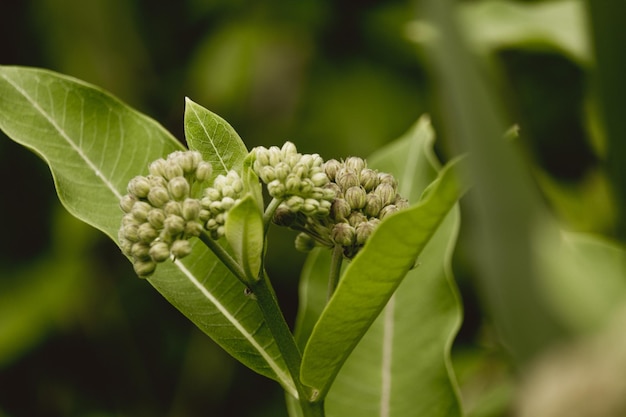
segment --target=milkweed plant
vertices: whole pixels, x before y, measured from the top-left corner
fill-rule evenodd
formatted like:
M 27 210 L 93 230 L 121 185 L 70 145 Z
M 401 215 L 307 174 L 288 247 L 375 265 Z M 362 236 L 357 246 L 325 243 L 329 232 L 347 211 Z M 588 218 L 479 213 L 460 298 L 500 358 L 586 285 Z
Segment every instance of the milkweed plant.
M 460 322 L 460 306 L 448 266 L 458 227 L 457 201 L 465 191 L 455 175 L 462 158 L 440 167 L 432 149 L 434 134 L 427 117 L 421 117 L 406 135 L 366 159 L 356 156 L 325 160 L 321 155 L 300 153 L 293 142 L 248 149 L 233 128 L 218 116 L 187 98 L 183 115 L 187 149 L 157 123 L 95 87 L 63 75 L 31 68 L 0 67 L 0 127 L 10 138 L 39 154 L 51 168 L 59 198 L 69 212 L 111 237 L 131 263 L 137 276 L 145 279 L 192 322 L 242 364 L 280 384 L 284 390 L 290 416 L 453 416 L 461 413 L 448 351 Z M 294 249 L 310 253 L 300 274 L 300 297 L 295 329 L 288 327 L 264 263 L 269 236 L 275 226 L 293 230 Z M 421 392 L 419 403 L 414 400 L 415 392 Z

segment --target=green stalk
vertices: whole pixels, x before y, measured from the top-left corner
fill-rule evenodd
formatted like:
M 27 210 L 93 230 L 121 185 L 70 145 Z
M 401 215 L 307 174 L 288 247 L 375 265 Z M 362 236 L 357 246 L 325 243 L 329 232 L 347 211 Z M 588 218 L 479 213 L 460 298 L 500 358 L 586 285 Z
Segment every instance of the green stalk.
M 333 249 L 330 268 L 328 284 L 328 293 L 327 298 L 330 299 L 334 292 L 337 286 L 339 280 L 341 269 L 342 262 L 343 258 L 343 249 L 341 245 L 335 245 Z
M 301 353 L 279 307 L 276 296 L 267 275 L 263 270 L 263 276 L 256 280 L 251 280 L 250 289 L 255 296 L 258 304 L 264 316 L 265 321 L 273 336 L 281 353 L 296 387 L 299 397 L 300 404 L 305 417 L 324 417 L 323 401 L 315 401 L 314 394 L 310 388 L 303 385 L 300 380 L 300 370 L 302 358 Z
M 279 205 L 283 202 L 283 199 L 273 198 L 268 205 L 264 213 L 263 217 L 264 231 L 265 235 L 266 235 L 274 214 Z
M 200 235 L 199 238 L 218 258 L 244 285 L 248 285 L 246 275 L 242 267 L 232 257 L 216 240 L 212 239 L 208 233 L 203 231 Z

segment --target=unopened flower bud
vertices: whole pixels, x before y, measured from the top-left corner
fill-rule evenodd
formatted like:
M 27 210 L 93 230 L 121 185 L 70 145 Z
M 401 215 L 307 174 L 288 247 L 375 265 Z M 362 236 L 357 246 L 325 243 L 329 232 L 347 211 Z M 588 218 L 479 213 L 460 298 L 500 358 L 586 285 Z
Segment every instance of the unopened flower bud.
M 273 166 L 277 166 L 282 160 L 283 156 L 280 149 L 279 148 L 275 146 L 271 146 L 268 151 L 269 161 L 269 165 Z
M 372 169 L 366 168 L 361 171 L 360 176 L 360 182 L 363 187 L 368 193 L 377 187 L 379 183 L 378 173 Z
M 202 232 L 203 228 L 201 224 L 199 222 L 195 221 L 188 221 L 185 226 L 184 233 L 187 236 L 191 236 L 195 237 L 199 236 Z
M 158 237 L 158 233 L 156 229 L 149 223 L 144 223 L 139 226 L 137 233 L 140 240 L 145 243 L 149 243 Z
M 154 161 L 149 165 L 149 171 L 153 176 L 160 177 L 164 177 L 165 175 L 165 168 L 167 164 L 165 160 L 163 159 L 159 159 Z
M 173 199 L 178 201 L 182 200 L 188 196 L 190 191 L 190 184 L 184 177 L 180 176 L 172 178 L 169 182 L 168 185 L 169 192 Z
M 275 177 L 274 178 L 282 182 L 286 181 L 288 176 L 291 171 L 291 167 L 285 162 L 279 162 L 279 163 L 274 166 L 273 165 L 274 173 Z
M 169 193 L 165 188 L 161 187 L 152 187 L 147 197 L 149 202 L 155 207 L 161 207 L 170 200 Z
M 336 222 L 340 222 L 348 217 L 352 210 L 350 204 L 345 200 L 341 198 L 336 198 L 332 203 L 330 210 L 330 215 L 332 219 Z
M 198 166 L 195 172 L 196 179 L 201 182 L 204 182 L 209 180 L 213 172 L 212 167 L 212 165 L 208 162 L 203 161 L 199 162 Z
M 302 212 L 307 215 L 315 215 L 320 206 L 320 204 L 318 200 L 308 198 L 304 200 L 304 203 L 301 209 Z
M 170 250 L 173 256 L 179 259 L 188 256 L 192 251 L 192 247 L 190 242 L 186 240 L 177 240 L 172 243 Z
M 195 220 L 199 215 L 201 209 L 201 205 L 199 201 L 195 199 L 188 198 L 183 202 L 182 207 L 182 217 L 186 220 Z
M 380 212 L 379 217 L 381 219 L 383 219 L 388 216 L 399 211 L 398 207 L 394 205 L 391 204 L 384 207 L 383 208 Z
M 141 176 L 137 176 L 130 180 L 127 188 L 128 192 L 134 195 L 139 198 L 146 198 L 150 190 L 151 186 L 149 180 L 145 177 Z
M 178 216 L 182 216 L 182 210 L 181 205 L 179 202 L 173 201 L 168 201 L 163 207 L 163 211 L 166 216 L 174 215 Z
M 320 187 L 324 186 L 329 183 L 329 179 L 327 175 L 323 172 L 318 172 L 314 174 L 310 177 L 310 178 L 315 187 Z
M 355 227 L 359 224 L 367 221 L 368 220 L 366 216 L 362 213 L 358 211 L 353 211 L 347 218 L 348 222 L 351 226 Z
M 141 222 L 145 222 L 149 213 L 152 208 L 147 202 L 139 201 L 134 204 L 132 208 L 131 213 L 135 219 Z
M 165 164 L 164 169 L 164 173 L 163 178 L 164 176 L 167 180 L 171 180 L 174 178 L 178 177 L 182 177 L 184 174 L 182 167 L 175 162 L 173 161 L 167 161 L 169 162 Z
M 345 199 L 353 210 L 358 210 L 364 207 L 366 203 L 366 195 L 367 195 L 365 191 L 362 187 L 358 186 L 348 188 L 345 192 Z
M 170 257 L 170 249 L 168 244 L 162 241 L 158 241 L 153 243 L 150 248 L 149 253 L 152 260 L 156 262 L 162 262 L 166 260 Z
M 144 278 L 149 276 L 154 273 L 157 264 L 151 260 L 145 261 L 136 261 L 132 264 L 135 271 L 138 276 Z
M 362 222 L 358 224 L 355 228 L 356 238 L 356 243 L 359 245 L 363 245 L 369 237 L 375 228 L 375 224 L 369 222 Z
M 396 198 L 396 191 L 394 187 L 390 184 L 386 182 L 381 182 L 374 191 L 381 199 L 383 207 L 393 203 Z
M 130 224 L 122 226 L 122 227 L 120 231 L 124 238 L 131 242 L 138 242 L 139 240 L 138 230 L 139 226 L 138 224 Z
M 126 213 L 130 213 L 134 205 L 138 200 L 134 195 L 130 194 L 126 194 L 121 198 L 120 203 L 120 208 Z
M 202 158 L 200 153 L 196 151 L 188 151 L 184 152 L 181 152 L 176 159 L 176 161 L 183 171 L 184 175 L 192 174 L 196 171 L 198 164 Z
M 279 180 L 275 180 L 267 184 L 267 188 L 268 192 L 272 197 L 277 198 L 281 198 L 285 195 L 286 189 L 284 184 L 282 184 Z
M 331 231 L 331 239 L 337 244 L 346 247 L 350 246 L 354 243 L 355 237 L 355 228 L 346 223 L 339 223 L 334 225 Z
M 408 200 L 403 198 L 398 195 L 397 195 L 395 200 L 393 204 L 399 209 L 409 208 L 409 204 Z
M 137 260 L 148 260 L 150 259 L 149 250 L 149 244 L 142 242 L 137 242 L 132 245 L 131 250 L 131 255 Z
M 342 164 L 338 161 L 334 159 L 333 159 L 326 161 L 323 166 L 325 172 L 329 179 L 329 180 L 334 181 L 336 178 L 337 173 L 338 173 L 342 166 Z
M 295 154 L 297 153 L 297 149 L 295 145 L 291 142 L 287 141 L 288 142 L 285 142 L 281 149 L 283 155 Z
M 301 210 L 303 206 L 305 201 L 302 197 L 295 195 L 294 195 L 290 197 L 283 203 L 291 212 L 295 213 Z
M 342 168 L 337 174 L 335 181 L 341 188 L 342 190 L 346 190 L 350 188 L 350 187 L 359 186 L 360 182 L 358 177 L 354 171 L 346 169 L 347 168 Z
M 379 213 L 383 206 L 380 196 L 374 193 L 369 193 L 366 197 L 366 203 L 363 211 L 367 216 L 372 217 L 378 217 Z
M 366 163 L 365 162 L 362 158 L 358 157 L 349 157 L 344 161 L 344 165 L 355 172 L 359 173 L 360 172 L 366 167 Z
M 381 184 L 383 183 L 391 185 L 393 187 L 394 191 L 397 189 L 397 182 L 395 178 L 392 174 L 388 173 L 379 173 L 378 176 L 379 177 L 379 181 Z
M 296 236 L 295 243 L 295 247 L 297 251 L 304 252 L 308 252 L 312 250 L 315 246 L 315 242 L 310 236 L 305 233 L 300 233 Z
M 165 220 L 164 224 L 164 228 L 167 233 L 171 236 L 175 236 L 183 232 L 185 227 L 185 221 L 183 218 L 176 215 L 169 215 Z

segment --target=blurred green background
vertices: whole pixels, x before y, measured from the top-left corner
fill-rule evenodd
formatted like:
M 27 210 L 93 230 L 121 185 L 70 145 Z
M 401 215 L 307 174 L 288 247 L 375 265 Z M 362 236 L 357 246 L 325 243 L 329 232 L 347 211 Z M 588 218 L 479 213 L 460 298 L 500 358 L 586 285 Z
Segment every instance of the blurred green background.
M 250 147 L 293 141 L 301 152 L 320 153 L 325 159 L 368 154 L 404 133 L 422 113 L 430 113 L 440 137 L 436 149 L 444 161 L 453 156 L 453 145 L 442 125 L 441 105 L 429 75 L 426 53 L 413 41 L 424 32 L 414 22 L 420 11 L 412 1 L 303 0 L 295 2 L 264 1 L 30 0 L 0 4 L 0 64 L 38 66 L 61 72 L 98 85 L 155 119 L 183 141 L 183 107 L 185 95 L 228 120 Z M 114 243 L 67 215 L 57 200 L 47 166 L 34 155 L 5 138 L 0 138 L 0 177 L 5 179 L 0 215 L 5 238 L 0 241 L 0 416 L 286 416 L 280 388 L 234 362 L 162 299 L 145 281 L 138 280 Z M 460 2 L 457 10 L 466 42 L 491 66 L 493 89 L 505 99 L 507 124 L 520 126 L 519 146 L 548 204 L 569 230 L 614 235 L 617 213 L 610 199 L 604 167 L 605 142 L 592 89 L 592 55 L 587 13 L 581 1 L 500 3 L 514 8 L 490 9 L 478 1 Z M 510 363 L 493 334 L 492 321 L 476 287 L 474 270 L 463 230 L 453 268 L 463 297 L 465 320 L 454 347 L 465 395 L 480 402 L 485 416 L 506 415 L 511 392 Z M 294 251 L 291 233 L 272 230 L 268 267 L 289 321 L 293 322 L 297 304 L 297 273 L 305 256 Z

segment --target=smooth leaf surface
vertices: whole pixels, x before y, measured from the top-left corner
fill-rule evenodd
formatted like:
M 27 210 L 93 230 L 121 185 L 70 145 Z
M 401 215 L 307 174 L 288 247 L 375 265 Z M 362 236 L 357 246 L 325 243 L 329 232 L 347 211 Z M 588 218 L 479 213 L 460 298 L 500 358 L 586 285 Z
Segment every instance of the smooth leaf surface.
M 444 169 L 425 200 L 384 220 L 372 235 L 363 249 L 348 266 L 336 290 L 315 326 L 304 351 L 301 375 L 303 382 L 319 390 L 322 396 L 326 393 L 335 376 L 350 353 L 378 315 L 408 272 L 413 266 L 418 256 L 462 194 L 462 189 L 452 165 Z
M 38 153 L 50 166 L 61 202 L 75 216 L 101 230 L 117 241 L 117 233 L 122 215 L 118 202 L 132 177 L 146 173 L 150 162 L 183 147 L 157 123 L 131 109 L 116 99 L 96 88 L 74 79 L 43 70 L 0 66 L 0 128 L 11 138 Z M 181 261 L 162 263 L 149 281 L 163 296 L 233 356 L 254 370 L 278 381 L 290 392 L 295 392 L 280 355 L 255 303 L 244 295 L 243 287 L 200 241 L 193 241 L 193 253 Z M 216 148 L 215 157 L 234 166 L 242 163 L 241 142 L 218 142 L 228 150 L 224 155 Z M 222 140 L 234 140 L 231 134 Z
M 184 117 L 184 127 L 187 143 L 190 149 L 199 151 L 203 156 L 204 160 L 211 162 L 214 170 L 214 176 L 225 173 L 232 169 L 241 172 L 243 161 L 248 152 L 244 143 L 229 123 L 217 115 L 187 98 Z
M 248 278 L 255 279 L 259 276 L 262 260 L 262 255 L 264 243 L 264 230 L 262 214 L 259 210 L 256 200 L 252 195 L 248 195 L 235 205 L 228 213 L 225 225 L 225 230 L 226 238 L 236 254 L 238 262 L 243 268 Z

